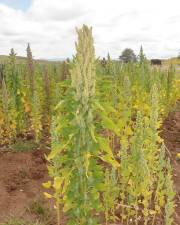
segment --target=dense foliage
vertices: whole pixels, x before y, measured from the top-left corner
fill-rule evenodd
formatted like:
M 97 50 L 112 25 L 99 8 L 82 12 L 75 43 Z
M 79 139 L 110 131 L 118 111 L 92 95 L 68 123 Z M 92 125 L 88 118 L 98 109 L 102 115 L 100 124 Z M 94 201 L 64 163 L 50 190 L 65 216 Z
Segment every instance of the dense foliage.
M 138 63 L 124 63 L 111 60 L 109 54 L 106 63 L 96 60 L 91 27 L 84 26 L 77 30 L 78 38 L 76 45 L 76 54 L 72 61 L 61 64 L 39 64 L 34 62 L 29 44 L 27 50 L 27 61 L 22 64 L 17 63 L 15 51 L 11 50 L 8 64 L 0 66 L 0 145 L 9 144 L 16 141 L 18 137 L 32 135 L 36 142 L 40 142 L 45 132 L 48 133 L 51 126 L 51 151 L 47 157 L 49 163 L 48 168 L 51 180 L 43 184 L 45 188 L 52 190 L 45 193 L 47 198 L 54 198 L 55 208 L 57 212 L 58 225 L 61 224 L 60 209 L 62 208 L 68 219 L 67 225 L 91 225 L 116 223 L 127 224 L 150 224 L 155 225 L 159 219 L 165 224 L 169 225 L 173 224 L 174 200 L 175 193 L 173 189 L 172 172 L 170 162 L 166 154 L 166 147 L 160 136 L 161 126 L 164 119 L 180 97 L 180 80 L 175 72 L 173 66 L 159 68 L 150 66 L 141 48 Z
M 71 82 L 56 108 L 56 113 L 53 119 L 52 134 L 52 150 L 47 158 L 50 163 L 49 168 L 49 174 L 55 180 L 44 184 L 45 188 L 54 188 L 54 195 L 44 193 L 47 197 L 55 199 L 56 207 L 59 214 L 59 205 L 63 206 L 63 211 L 68 217 L 68 224 L 92 225 L 119 221 L 123 224 L 156 224 L 160 217 L 168 225 L 172 224 L 172 217 L 174 210 L 174 196 L 171 167 L 165 151 L 166 147 L 160 137 L 160 130 L 162 122 L 174 105 L 180 96 L 179 81 L 172 66 L 166 70 L 151 67 L 145 57 L 142 48 L 139 55 L 140 61 L 135 64 L 125 64 L 111 61 L 109 54 L 106 63 L 96 61 L 96 72 L 95 68 L 95 60 L 91 29 L 83 25 L 83 29 L 77 30 L 78 40 L 76 47 L 77 53 L 73 61 L 71 72 Z M 61 219 L 58 215 L 58 225 Z

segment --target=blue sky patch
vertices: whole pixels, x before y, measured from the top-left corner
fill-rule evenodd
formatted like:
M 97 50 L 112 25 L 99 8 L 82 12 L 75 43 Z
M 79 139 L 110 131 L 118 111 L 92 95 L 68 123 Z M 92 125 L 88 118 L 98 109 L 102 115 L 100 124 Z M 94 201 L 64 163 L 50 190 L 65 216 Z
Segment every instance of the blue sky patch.
M 28 9 L 31 4 L 32 1 L 30 0 L 0 0 L 0 3 L 2 3 L 12 8 L 19 9 L 23 10 L 24 11 Z

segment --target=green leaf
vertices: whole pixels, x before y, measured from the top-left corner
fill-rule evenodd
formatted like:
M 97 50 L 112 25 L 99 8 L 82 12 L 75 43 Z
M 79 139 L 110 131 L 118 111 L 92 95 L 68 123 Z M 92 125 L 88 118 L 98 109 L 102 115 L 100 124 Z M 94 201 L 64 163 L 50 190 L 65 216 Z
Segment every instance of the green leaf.
M 109 156 L 113 158 L 114 157 L 111 149 L 109 145 L 109 143 L 107 139 L 101 137 L 97 137 L 99 138 L 97 139 L 100 146 L 101 150 L 105 151 Z
M 54 110 L 60 109 L 63 105 L 65 101 L 64 100 L 60 101 L 55 107 Z
M 107 154 L 105 155 L 100 157 L 101 160 L 110 164 L 115 168 L 116 168 L 120 167 L 120 165 L 116 160 L 112 158 L 108 155 Z
M 102 115 L 101 118 L 102 118 L 102 122 L 104 126 L 104 128 L 106 128 L 112 131 L 118 136 L 119 136 L 119 129 L 117 125 L 110 119 L 106 116 L 104 115 Z
M 111 112 L 115 113 L 118 113 L 116 109 L 115 111 L 115 108 L 112 106 L 108 104 L 110 103 L 106 103 L 104 104 L 103 105 L 104 110 L 105 108 L 106 113 L 113 113 Z
M 107 139 L 101 137 L 97 137 L 99 138 L 97 139 L 101 149 L 102 150 L 107 153 L 103 156 L 100 156 L 101 160 L 102 160 L 110 164 L 114 167 L 116 168 L 120 166 L 118 162 L 114 159 L 114 156 L 112 151 L 109 145 L 109 143 Z
M 90 131 L 92 139 L 97 143 L 97 138 L 96 140 L 95 133 L 94 132 L 95 128 L 92 124 L 90 127 Z
M 67 147 L 71 140 L 74 135 L 72 134 L 71 134 L 68 141 L 63 145 L 61 146 L 58 145 L 53 149 L 52 150 L 48 156 L 47 159 L 49 162 L 51 160 L 58 154 Z
M 102 111 L 106 111 L 105 110 L 101 104 L 97 101 L 95 101 L 94 104 L 95 109 L 98 109 Z

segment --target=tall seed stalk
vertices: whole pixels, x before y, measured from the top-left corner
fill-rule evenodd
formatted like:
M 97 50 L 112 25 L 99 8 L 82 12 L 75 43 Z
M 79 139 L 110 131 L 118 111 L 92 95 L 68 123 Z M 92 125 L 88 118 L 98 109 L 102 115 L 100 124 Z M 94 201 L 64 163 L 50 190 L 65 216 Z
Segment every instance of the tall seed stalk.
M 34 94 L 34 75 L 35 71 L 34 70 L 34 66 L 32 52 L 30 46 L 29 42 L 26 50 L 27 52 L 27 69 L 28 77 L 30 88 L 30 97 L 32 98 Z
M 74 123 L 79 128 L 76 136 L 75 137 L 74 155 L 75 161 L 75 165 L 77 172 L 76 178 L 77 185 L 76 202 L 77 200 L 80 204 L 76 210 L 77 214 L 77 218 L 75 219 L 79 224 L 83 225 L 92 224 L 92 208 L 91 201 L 89 193 L 91 188 L 89 182 L 92 176 L 89 170 L 90 160 L 92 153 L 92 145 L 91 128 L 94 120 L 93 115 L 93 101 L 95 94 L 95 53 L 93 44 L 92 29 L 84 25 L 82 29 L 77 29 L 78 37 L 78 42 L 76 43 L 76 47 L 77 53 L 74 59 L 74 64 L 71 72 L 72 86 L 74 90 L 74 94 L 75 100 L 78 104 Z
M 68 225 L 94 225 L 98 224 L 94 215 L 94 211 L 98 211 L 101 207 L 99 190 L 97 186 L 100 184 L 103 178 L 103 173 L 101 167 L 98 163 L 99 149 L 93 134 L 95 128 L 94 123 L 94 117 L 95 87 L 95 54 L 93 44 L 92 29 L 84 25 L 81 29 L 77 29 L 78 37 L 78 41 L 76 44 L 76 48 L 77 52 L 74 58 L 71 73 L 71 87 L 62 101 L 60 101 L 56 107 L 56 114 L 53 120 L 52 143 L 52 148 L 51 152 L 47 158 L 51 164 L 49 167 L 49 174 L 54 178 L 54 193 L 52 197 L 46 193 L 46 195 L 54 198 L 58 217 L 58 225 L 60 224 L 59 217 L 59 205 L 62 204 L 63 210 L 68 215 Z M 47 188 L 52 187 L 52 185 L 48 183 L 44 184 Z M 57 185 L 57 180 L 58 182 L 61 185 Z

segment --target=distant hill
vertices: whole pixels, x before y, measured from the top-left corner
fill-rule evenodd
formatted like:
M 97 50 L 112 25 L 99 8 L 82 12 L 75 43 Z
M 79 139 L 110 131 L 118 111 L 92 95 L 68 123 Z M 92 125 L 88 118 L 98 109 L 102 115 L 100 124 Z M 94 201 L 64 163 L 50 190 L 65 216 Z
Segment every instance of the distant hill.
M 176 57 L 174 57 L 172 58 L 166 59 L 164 62 L 167 64 L 180 65 L 180 58 Z
M 6 63 L 8 61 L 9 57 L 10 56 L 4 55 L 0 55 L 0 63 Z M 24 62 L 26 59 L 26 57 L 18 56 L 17 57 L 17 61 L 20 62 Z
M 35 62 L 40 63 L 44 63 L 42 64 L 47 63 L 51 63 L 49 64 L 54 63 L 59 63 L 65 60 L 62 58 L 57 58 L 55 59 L 34 59 Z M 7 63 L 9 58 L 9 56 L 5 55 L 0 55 L 0 64 L 5 63 Z M 26 61 L 26 57 L 20 56 L 16 56 L 16 59 L 17 63 L 25 63 Z
M 66 58 L 54 58 L 50 59 L 38 59 L 41 60 L 49 61 L 52 62 L 50 61 L 55 62 L 61 62 L 66 60 Z

